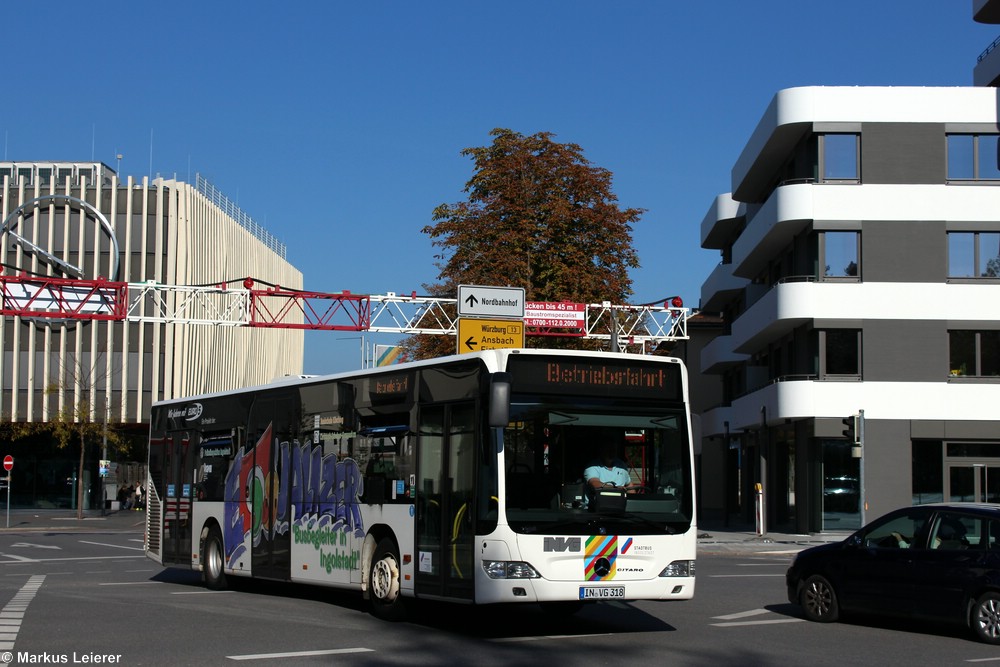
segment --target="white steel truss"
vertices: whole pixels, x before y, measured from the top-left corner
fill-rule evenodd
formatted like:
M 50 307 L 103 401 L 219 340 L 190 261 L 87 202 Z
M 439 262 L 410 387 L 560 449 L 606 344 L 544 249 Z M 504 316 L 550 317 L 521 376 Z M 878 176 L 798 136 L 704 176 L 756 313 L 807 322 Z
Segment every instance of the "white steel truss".
M 180 286 L 155 283 L 127 283 L 24 276 L 0 276 L 0 315 L 34 319 L 67 320 L 96 319 L 156 323 L 287 328 L 314 330 L 367 331 L 378 333 L 456 335 L 459 321 L 457 298 L 395 294 L 373 295 L 319 293 L 276 288 L 254 289 L 252 280 L 245 281 L 243 287 L 217 286 Z M 583 326 L 573 324 L 563 327 L 525 327 L 525 335 L 576 337 L 607 340 L 615 339 L 620 346 L 686 339 L 689 308 L 664 306 L 603 304 L 585 304 Z

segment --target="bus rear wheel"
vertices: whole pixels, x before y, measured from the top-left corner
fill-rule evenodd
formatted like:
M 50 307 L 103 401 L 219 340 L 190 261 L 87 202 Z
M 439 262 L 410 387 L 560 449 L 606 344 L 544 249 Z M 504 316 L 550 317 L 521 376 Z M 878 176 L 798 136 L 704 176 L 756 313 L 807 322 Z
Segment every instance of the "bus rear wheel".
M 224 554 L 222 538 L 218 528 L 213 526 L 208 531 L 203 543 L 202 554 L 203 579 L 207 588 L 214 590 L 224 590 L 227 586 L 227 581 L 224 569 Z
M 373 615 L 384 620 L 401 620 L 405 615 L 402 596 L 400 592 L 400 576 L 398 550 L 393 540 L 389 538 L 383 538 L 377 545 L 371 562 L 368 581 L 369 599 Z

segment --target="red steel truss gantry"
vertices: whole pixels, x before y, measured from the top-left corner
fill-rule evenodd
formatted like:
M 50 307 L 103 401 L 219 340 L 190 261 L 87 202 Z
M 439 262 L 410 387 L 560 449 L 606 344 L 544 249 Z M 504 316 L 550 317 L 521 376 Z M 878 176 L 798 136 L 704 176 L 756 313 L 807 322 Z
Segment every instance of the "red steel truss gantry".
M 49 320 L 91 320 L 284 328 L 310 330 L 359 331 L 406 334 L 456 335 L 458 325 L 457 298 L 395 294 L 371 295 L 311 292 L 274 287 L 257 288 L 251 278 L 240 283 L 209 286 L 177 286 L 153 282 L 137 283 L 22 275 L 0 275 L 0 315 Z M 640 305 L 615 305 L 608 303 L 584 304 L 584 319 L 561 326 L 541 326 L 525 323 L 526 336 L 563 336 L 610 340 L 614 334 L 621 343 L 653 343 L 687 338 L 688 309 L 665 302 L 662 306 Z

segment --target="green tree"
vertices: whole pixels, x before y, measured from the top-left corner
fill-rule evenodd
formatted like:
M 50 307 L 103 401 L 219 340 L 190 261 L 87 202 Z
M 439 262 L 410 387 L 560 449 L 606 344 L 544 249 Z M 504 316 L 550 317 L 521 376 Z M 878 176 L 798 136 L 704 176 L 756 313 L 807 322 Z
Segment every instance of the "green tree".
M 454 297 L 460 284 L 524 287 L 527 301 L 567 301 L 581 303 L 626 303 L 633 291 L 629 270 L 640 266 L 632 244 L 632 228 L 644 211 L 636 208 L 621 208 L 612 189 L 612 172 L 589 163 L 578 144 L 554 142 L 552 133 L 541 132 L 528 136 L 500 127 L 490 133 L 494 141 L 488 146 L 463 149 L 462 154 L 473 159 L 474 172 L 464 189 L 468 200 L 439 206 L 433 212 L 434 223 L 423 229 L 439 252 L 435 256 L 439 282 L 423 286 L 432 295 Z M 452 336 L 412 336 L 402 343 L 410 358 L 426 358 L 455 353 L 456 344 Z M 593 340 L 538 337 L 530 342 L 537 347 L 597 347 Z

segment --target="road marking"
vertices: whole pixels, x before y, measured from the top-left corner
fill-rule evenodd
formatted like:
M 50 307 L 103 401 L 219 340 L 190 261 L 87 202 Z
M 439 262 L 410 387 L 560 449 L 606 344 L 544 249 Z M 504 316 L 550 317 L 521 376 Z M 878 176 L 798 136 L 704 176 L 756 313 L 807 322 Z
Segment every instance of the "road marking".
M 170 593 L 173 595 L 189 595 L 212 594 L 217 594 L 230 593 L 234 591 L 229 590 L 221 590 L 217 591 L 209 590 L 196 590 L 194 591 L 178 591 Z
M 772 613 L 766 609 L 760 608 L 747 611 L 726 615 L 713 617 L 714 619 L 727 621 L 757 615 Z
M 28 562 L 32 563 L 55 562 L 78 561 L 94 560 L 117 559 L 127 558 L 140 559 L 146 558 L 144 555 L 126 556 L 119 555 L 113 556 L 70 557 L 58 558 L 47 558 L 29 559 L 9 554 L 0 554 L 0 556 L 12 559 L 12 561 L 6 561 L 0 560 L 0 565 L 5 565 L 18 564 Z
M 709 624 L 715 627 L 732 627 L 745 626 L 760 625 L 779 624 L 804 622 L 804 619 L 792 618 L 783 618 L 785 619 L 766 620 L 739 622 L 717 623 Z
M 80 543 L 102 546 L 123 549 L 134 550 L 139 551 L 143 551 L 144 549 L 140 547 L 134 547 L 111 544 L 95 542 L 80 540 Z
M 713 617 L 714 620 L 727 621 L 722 623 L 709 623 L 715 627 L 732 627 L 803 622 L 805 619 L 795 618 L 767 619 L 762 620 L 742 621 L 736 621 L 736 619 L 742 619 L 765 614 L 773 614 L 770 610 L 759 608 L 725 615 Z
M 33 575 L 0 612 L 0 620 L 3 624 L 4 632 L 0 633 L 0 649 L 7 651 L 12 650 L 26 609 L 37 593 L 45 579 L 45 575 Z M 6 667 L 8 663 L 0 663 L 0 667 Z
M 227 659 L 239 661 L 250 660 L 263 660 L 281 658 L 289 658 L 311 656 L 316 656 L 368 652 L 373 652 L 375 649 L 365 648 L 348 648 L 346 649 L 318 650 L 310 651 L 291 652 L 226 656 Z
M 11 545 L 12 548 L 23 547 L 39 548 L 48 549 L 61 550 L 61 547 L 53 545 L 43 545 L 39 544 L 31 543 L 18 542 Z
M 157 581 L 138 581 L 134 582 L 110 582 L 98 583 L 98 586 L 118 586 L 139 585 L 156 584 L 158 585 L 162 583 Z
M 548 640 L 575 639 L 610 636 L 615 633 L 597 633 L 595 634 L 563 635 L 552 635 L 525 637 L 516 637 L 491 639 L 490 641 L 496 643 L 503 643 L 522 642 Z
M 30 558 L 12 554 L 0 553 L 0 556 L 11 559 L 16 562 L 29 563 L 38 562 L 34 559 Z

